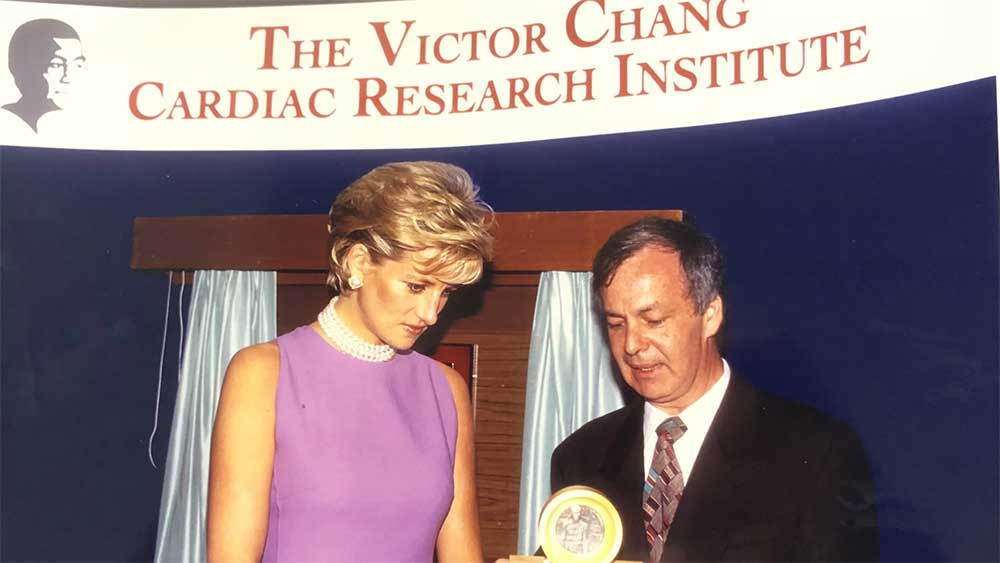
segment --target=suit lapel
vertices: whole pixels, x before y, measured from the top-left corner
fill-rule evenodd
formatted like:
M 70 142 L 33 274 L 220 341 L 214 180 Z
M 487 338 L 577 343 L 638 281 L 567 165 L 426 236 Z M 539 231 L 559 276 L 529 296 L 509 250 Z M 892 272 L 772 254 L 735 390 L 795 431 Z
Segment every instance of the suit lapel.
M 627 406 L 628 411 L 617 435 L 608 450 L 601 473 L 608 484 L 603 491 L 617 508 L 622 520 L 624 537 L 622 547 L 618 559 L 642 559 L 648 556 L 648 547 L 645 539 L 644 524 L 641 511 L 642 497 L 642 485 L 644 478 L 642 422 L 644 401 L 638 398 Z
M 756 408 L 756 392 L 744 381 L 733 373 L 729 386 L 706 436 L 692 469 L 692 476 L 685 484 L 684 492 L 669 534 L 663 557 L 663 561 L 717 560 L 725 549 L 724 531 L 728 528 L 728 519 L 731 511 L 727 509 L 735 487 L 744 486 L 743 482 L 754 473 L 748 470 L 748 463 L 753 456 L 753 438 L 756 432 L 753 414 Z
M 754 460 L 756 428 L 757 397 L 753 387 L 733 373 L 728 388 L 703 443 L 688 480 L 665 547 L 663 561 L 702 561 L 719 559 L 726 549 L 725 532 L 729 527 L 729 502 L 736 487 L 745 486 L 755 473 L 754 468 L 760 460 Z M 601 471 L 603 483 L 600 488 L 617 508 L 622 519 L 624 538 L 618 559 L 647 560 L 648 552 L 641 507 L 644 476 L 643 449 L 643 400 L 637 398 L 626 407 L 628 412 L 606 455 Z

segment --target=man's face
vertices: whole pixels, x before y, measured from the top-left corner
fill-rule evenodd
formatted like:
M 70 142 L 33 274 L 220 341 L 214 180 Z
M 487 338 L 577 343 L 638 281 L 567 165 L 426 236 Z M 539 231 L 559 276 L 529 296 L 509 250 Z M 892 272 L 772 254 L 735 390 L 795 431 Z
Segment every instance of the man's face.
M 79 71 L 85 68 L 86 60 L 83 54 L 80 40 L 68 38 L 53 38 L 58 47 L 48 62 L 43 75 L 48 88 L 47 97 L 62 109 L 66 109 L 72 90 L 73 79 Z
M 720 326 L 723 314 L 721 298 L 716 297 L 703 313 L 699 315 L 688 293 L 678 253 L 658 246 L 648 246 L 624 261 L 614 274 L 611 283 L 602 293 L 609 340 L 611 351 L 627 384 L 653 405 L 671 414 L 680 412 L 705 392 L 714 381 L 713 369 L 717 369 L 717 353 L 713 339 Z

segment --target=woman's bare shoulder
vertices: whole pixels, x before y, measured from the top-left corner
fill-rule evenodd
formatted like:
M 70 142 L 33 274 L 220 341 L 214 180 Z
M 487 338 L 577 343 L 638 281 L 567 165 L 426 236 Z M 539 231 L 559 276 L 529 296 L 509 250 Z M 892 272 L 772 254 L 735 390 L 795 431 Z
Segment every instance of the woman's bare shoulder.
M 251 367 L 266 367 L 271 364 L 275 364 L 279 361 L 280 349 L 276 339 L 269 341 L 249 346 L 238 351 L 233 357 L 231 363 L 238 363 L 242 366 Z
M 232 358 L 226 373 L 226 383 L 242 387 L 273 388 L 277 383 L 280 361 L 280 351 L 277 341 L 272 340 L 241 349 Z

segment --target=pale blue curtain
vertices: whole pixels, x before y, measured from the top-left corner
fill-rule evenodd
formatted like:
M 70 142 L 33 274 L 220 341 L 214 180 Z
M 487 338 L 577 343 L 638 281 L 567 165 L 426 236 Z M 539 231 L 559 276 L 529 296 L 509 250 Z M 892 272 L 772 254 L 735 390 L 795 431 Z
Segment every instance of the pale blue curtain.
M 589 420 L 623 406 L 623 399 L 603 335 L 603 324 L 591 309 L 590 273 L 570 272 L 546 272 L 541 275 L 536 303 L 530 346 L 526 395 L 520 493 L 518 554 L 533 554 L 538 547 L 537 520 L 542 506 L 550 494 L 550 456 L 553 449 L 566 437 Z
M 155 557 L 156 562 L 202 561 L 206 559 L 205 522 L 211 434 L 225 369 L 232 356 L 241 348 L 276 338 L 276 274 L 271 272 L 199 271 L 194 276 L 188 326 L 163 484 Z

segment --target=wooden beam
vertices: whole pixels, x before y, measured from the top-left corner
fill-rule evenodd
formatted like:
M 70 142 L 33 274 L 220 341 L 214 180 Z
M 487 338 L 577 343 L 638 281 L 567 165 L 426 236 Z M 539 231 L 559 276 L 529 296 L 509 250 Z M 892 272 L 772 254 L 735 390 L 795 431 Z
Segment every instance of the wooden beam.
M 136 269 L 176 270 L 219 269 L 252 270 L 317 271 L 326 269 L 325 258 L 326 217 L 322 215 L 264 215 L 258 216 L 219 216 L 137 217 L 134 222 L 131 268 Z
M 675 219 L 681 219 L 681 211 L 578 211 L 574 212 L 540 212 L 498 213 L 494 232 L 497 236 L 496 253 L 492 263 L 495 271 L 590 271 L 593 258 L 599 248 L 614 231 L 641 218 L 652 215 Z
M 186 270 L 209 269 L 270 270 L 289 272 L 322 272 L 327 270 L 326 247 L 326 215 L 279 215 L 139 217 L 134 220 L 133 250 L 131 268 L 143 270 Z M 495 272 L 535 272 L 552 270 L 589 271 L 593 254 L 613 231 L 640 218 L 652 215 L 679 220 L 683 214 L 679 211 L 661 210 L 637 211 L 518 212 L 497 213 L 494 232 L 497 236 L 496 252 L 492 265 Z

